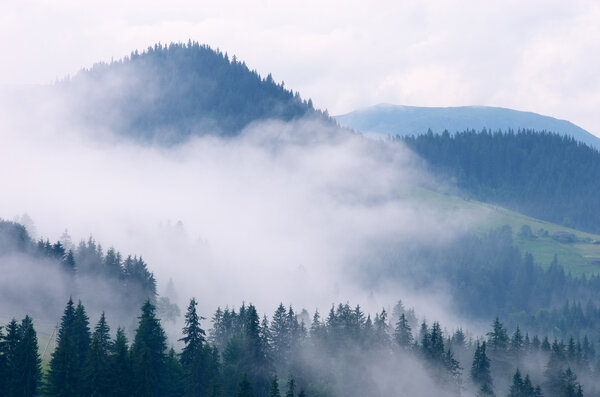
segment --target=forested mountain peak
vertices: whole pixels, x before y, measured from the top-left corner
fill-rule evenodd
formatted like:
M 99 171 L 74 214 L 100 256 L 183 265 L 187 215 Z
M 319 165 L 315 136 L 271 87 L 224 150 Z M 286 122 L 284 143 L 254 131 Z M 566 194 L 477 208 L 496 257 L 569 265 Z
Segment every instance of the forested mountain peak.
M 78 114 L 86 124 L 99 128 L 105 128 L 136 139 L 164 142 L 178 142 L 194 135 L 214 134 L 224 136 L 236 135 L 247 125 L 257 120 L 274 119 L 287 121 L 306 116 L 328 119 L 326 112 L 315 110 L 311 100 L 303 100 L 298 93 L 285 88 L 283 82 L 277 84 L 270 74 L 264 78 L 235 57 L 190 40 L 187 44 L 177 43 L 166 45 L 157 44 L 142 52 L 134 51 L 128 57 L 108 63 L 99 63 L 57 84 L 60 92 L 67 93 L 72 114 Z

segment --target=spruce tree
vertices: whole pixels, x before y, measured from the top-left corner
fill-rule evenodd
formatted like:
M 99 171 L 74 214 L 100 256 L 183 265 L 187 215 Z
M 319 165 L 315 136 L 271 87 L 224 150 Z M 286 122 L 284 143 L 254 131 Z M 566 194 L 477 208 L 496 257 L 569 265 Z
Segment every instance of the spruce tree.
M 41 360 L 38 351 L 38 342 L 37 337 L 32 320 L 28 315 L 22 321 L 19 328 L 19 341 L 16 348 L 16 357 L 15 373 L 12 375 L 16 377 L 15 383 L 14 396 L 30 397 L 36 395 L 41 381 Z
M 294 397 L 295 393 L 295 388 L 296 384 L 295 379 L 291 376 L 290 376 L 287 383 L 288 387 L 286 394 L 286 397 Z
M 131 383 L 133 374 L 127 338 L 122 328 L 118 328 L 117 331 L 115 340 L 113 344 L 112 353 L 110 359 L 109 375 L 107 379 L 111 386 L 112 393 L 111 395 L 115 397 L 127 397 L 132 395 L 132 387 Z
M 378 346 L 384 347 L 388 347 L 390 340 L 387 319 L 387 311 L 383 308 L 382 311 L 376 315 L 374 322 L 373 321 L 375 336 L 375 341 Z
M 435 363 L 443 363 L 444 353 L 445 354 L 443 337 L 441 329 L 439 322 L 434 322 L 432 326 L 431 331 L 426 333 L 426 335 L 423 339 L 423 352 L 425 356 L 430 362 Z
M 5 371 L 4 388 L 1 390 L 5 390 L 7 396 L 11 396 L 15 394 L 18 387 L 18 360 L 17 356 L 18 348 L 21 337 L 21 335 L 18 322 L 14 318 L 6 325 L 6 334 L 2 343 L 3 347 Z
M 165 368 L 166 352 L 166 336 L 156 315 L 156 311 L 155 307 L 148 298 L 143 306 L 141 314 L 132 347 L 132 363 L 134 378 L 134 386 L 133 393 L 137 396 L 143 397 L 160 396 L 163 390 L 163 377 Z
M 79 367 L 83 368 L 87 357 L 91 342 L 91 334 L 89 324 L 89 318 L 81 301 L 79 301 L 74 313 L 73 324 L 73 340 L 79 361 Z
M 517 327 L 511 338 L 510 343 L 510 348 L 512 355 L 514 359 L 518 359 L 520 356 L 525 343 L 519 328 L 517 325 Z
M 291 331 L 289 327 L 290 324 L 288 318 L 285 308 L 281 302 L 273 315 L 270 327 L 271 343 L 275 364 L 278 368 L 287 361 L 289 355 L 291 342 Z
M 247 374 L 244 374 L 241 379 L 238 386 L 238 392 L 236 393 L 236 397 L 254 397 L 254 395 L 250 382 L 249 382 Z
M 180 397 L 184 395 L 185 389 L 185 372 L 180 362 L 177 358 L 174 349 L 171 348 L 165 362 L 164 391 L 164 397 Z M 204 396 L 206 393 L 200 394 L 191 394 L 194 396 Z
M 430 354 L 431 347 L 430 334 L 429 329 L 425 320 L 421 323 L 420 332 L 420 336 L 421 344 L 420 348 L 422 353 L 424 357 L 428 357 Z
M 475 384 L 481 386 L 488 385 L 488 388 L 491 389 L 493 384 L 490 369 L 490 361 L 486 353 L 486 343 L 485 341 L 480 344 L 478 340 L 477 342 L 474 357 L 471 369 L 471 378 Z
M 487 334 L 490 348 L 494 351 L 499 351 L 503 352 L 508 348 L 509 338 L 506 330 L 503 325 L 497 316 L 494 321 L 492 331 Z
M 90 347 L 83 371 L 83 380 L 85 395 L 92 397 L 99 397 L 107 395 L 112 385 L 107 382 L 110 374 L 110 353 L 112 349 L 111 342 L 109 334 L 110 330 L 105 318 L 105 314 L 103 312 L 99 321 L 93 333 Z
M 408 348 L 412 344 L 413 340 L 412 334 L 411 332 L 411 328 L 408 322 L 404 313 L 401 313 L 394 332 L 394 338 L 399 347 Z
M 512 383 L 509 390 L 509 397 L 524 397 L 527 396 L 523 394 L 524 384 L 523 380 L 520 373 L 520 372 L 518 368 L 513 376 Z
M 560 378 L 560 387 L 559 391 L 561 397 L 579 397 L 579 395 L 583 395 L 583 392 L 581 386 L 577 381 L 577 377 L 569 366 L 565 371 L 561 373 Z
M 549 395 L 558 395 L 560 392 L 562 387 L 563 369 L 566 364 L 566 357 L 562 346 L 555 340 L 551 346 L 550 356 L 544 372 L 545 381 L 544 384 L 544 390 L 548 392 Z
M 185 373 L 185 396 L 206 395 L 210 381 L 208 360 L 210 359 L 210 352 L 205 351 L 205 332 L 200 326 L 200 321 L 201 317 L 198 316 L 196 309 L 197 304 L 196 300 L 192 297 L 185 316 L 185 325 L 183 329 L 183 333 L 184 337 L 179 340 L 184 342 L 184 349 L 180 355 L 181 363 Z
M 281 397 L 281 394 L 279 388 L 278 379 L 276 375 L 271 383 L 271 386 L 270 390 L 269 397 Z
M 494 397 L 495 395 L 491 385 L 489 383 L 485 383 L 480 386 L 480 387 L 477 394 L 478 397 Z
M 246 361 L 245 366 L 246 370 L 259 394 L 268 393 L 270 386 L 270 380 L 272 373 L 260 336 L 260 327 L 258 314 L 254 305 L 250 304 L 245 311 L 244 339 L 245 349 L 245 355 Z
M 57 346 L 52 355 L 46 386 L 48 395 L 52 397 L 71 397 L 78 396 L 80 381 L 81 370 L 80 359 L 75 342 L 74 332 L 75 310 L 72 299 L 70 299 L 64 311 L 57 337 Z

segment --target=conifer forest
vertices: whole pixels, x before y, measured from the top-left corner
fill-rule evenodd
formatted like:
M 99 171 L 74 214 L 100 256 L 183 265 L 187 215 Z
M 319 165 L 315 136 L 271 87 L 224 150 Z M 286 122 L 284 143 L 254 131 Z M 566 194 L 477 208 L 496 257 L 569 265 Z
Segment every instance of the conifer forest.
M 600 397 L 600 73 L 600 8 L 596 2 L 473 0 L 259 2 L 255 0 L 143 2 L 138 0 L 90 2 L 34 1 L 0 1 L 0 175 L 0 397 Z

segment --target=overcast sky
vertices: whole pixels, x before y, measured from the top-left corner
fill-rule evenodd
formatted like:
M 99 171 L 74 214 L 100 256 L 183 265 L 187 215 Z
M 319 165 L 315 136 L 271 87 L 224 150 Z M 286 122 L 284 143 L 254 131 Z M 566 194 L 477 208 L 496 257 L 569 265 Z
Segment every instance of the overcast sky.
M 491 105 L 532 111 L 572 121 L 600 137 L 600 2 L 592 1 L 357 1 L 332 2 L 314 1 L 203 1 L 104 0 L 100 1 L 63 0 L 5 0 L 0 3 L 0 47 L 0 84 L 47 83 L 100 61 L 110 61 L 157 42 L 196 40 L 235 55 L 263 74 L 271 72 L 276 80 L 312 99 L 316 106 L 337 114 L 380 103 L 426 106 Z

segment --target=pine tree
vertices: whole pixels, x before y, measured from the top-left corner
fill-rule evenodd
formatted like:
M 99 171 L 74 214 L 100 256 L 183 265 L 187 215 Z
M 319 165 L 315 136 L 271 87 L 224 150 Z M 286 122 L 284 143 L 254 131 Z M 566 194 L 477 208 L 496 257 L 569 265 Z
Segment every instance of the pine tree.
M 4 388 L 1 390 L 5 390 L 7 396 L 15 395 L 16 391 L 18 388 L 18 348 L 21 337 L 21 335 L 18 322 L 14 318 L 6 325 L 6 334 L 2 346 L 6 377 L 1 380 L 0 381 L 4 380 Z
M 411 332 L 411 328 L 408 322 L 404 313 L 401 313 L 394 332 L 394 338 L 396 342 L 400 347 L 405 348 L 409 347 L 413 342 L 413 337 Z
M 522 335 L 518 326 L 517 327 L 511 338 L 510 343 L 510 348 L 512 355 L 514 359 L 518 359 L 524 346 L 524 341 Z
M 519 369 L 518 368 L 513 376 L 513 380 L 509 391 L 509 397 L 524 397 L 527 396 L 523 394 L 524 384 L 523 380 L 520 373 Z
M 67 278 L 66 283 L 67 281 L 66 289 L 68 293 L 73 294 L 77 292 L 76 280 L 75 275 L 76 277 L 76 266 L 75 257 L 73 252 L 70 248 L 62 260 L 62 268 L 64 269 Z
M 486 353 L 486 343 L 485 341 L 480 344 L 478 340 L 477 342 L 474 357 L 471 369 L 471 377 L 474 383 L 481 386 L 486 385 L 491 389 L 493 385 L 491 376 L 490 367 L 490 361 Z
M 275 376 L 271 384 L 270 393 L 269 392 L 269 397 L 281 397 L 280 391 L 279 388 L 277 376 Z
M 276 366 L 280 366 L 287 361 L 290 352 L 291 336 L 288 319 L 285 307 L 281 302 L 273 315 L 270 328 L 272 350 Z
M 431 349 L 430 333 L 426 321 L 422 321 L 420 329 L 421 350 L 422 354 L 427 358 Z
M 208 389 L 210 378 L 208 373 L 209 367 L 207 362 L 211 357 L 205 351 L 205 332 L 200 326 L 200 316 L 198 316 L 196 308 L 197 304 L 196 300 L 192 298 L 189 304 L 185 317 L 185 325 L 183 329 L 183 333 L 184 337 L 179 340 L 184 342 L 184 347 L 180 357 L 182 366 L 185 373 L 185 396 L 205 395 Z
M 129 351 L 127 338 L 122 328 L 118 328 L 113 346 L 112 353 L 110 359 L 110 364 L 108 380 L 110 383 L 112 391 L 112 396 L 117 397 L 127 397 L 132 395 L 131 380 L 132 382 L 133 372 Z
M 566 358 L 562 345 L 555 340 L 551 345 L 550 356 L 544 372 L 545 381 L 544 386 L 545 391 L 547 391 L 549 395 L 558 395 L 562 387 L 562 383 L 561 382 L 563 374 L 563 369 L 566 363 Z
M 166 358 L 165 364 L 164 385 L 163 384 L 164 390 L 163 395 L 166 397 L 180 397 L 184 395 L 185 391 L 185 372 L 180 362 L 177 358 L 174 349 L 171 348 Z M 206 392 L 201 394 L 189 394 L 195 396 L 199 396 L 206 395 Z
M 247 307 L 245 316 L 246 318 L 244 330 L 244 334 L 246 353 L 250 364 L 248 372 L 256 388 L 258 393 L 268 393 L 270 386 L 270 380 L 272 372 L 260 337 L 260 327 L 258 314 L 254 305 L 251 304 Z
M 134 395 L 142 397 L 160 396 L 163 390 L 164 383 L 162 382 L 165 369 L 166 351 L 166 336 L 155 313 L 155 307 L 148 298 L 143 305 L 138 327 L 136 331 L 131 353 L 134 378 Z
M 452 379 L 455 384 L 458 384 L 460 376 L 462 369 L 459 362 L 455 359 L 451 349 L 449 347 L 445 353 L 443 357 L 443 364 L 447 372 L 448 376 Z
M 437 363 L 443 363 L 444 352 L 444 344 L 443 337 L 441 329 L 439 322 L 434 322 L 432 326 L 431 331 L 427 333 L 423 341 L 423 345 L 425 357 L 432 362 Z
M 104 267 L 103 271 L 107 277 L 117 280 L 122 276 L 122 261 L 121 254 L 111 247 L 108 250 L 104 259 Z
M 110 354 L 112 346 L 109 334 L 110 330 L 105 318 L 105 314 L 103 312 L 99 321 L 94 331 L 88 355 L 83 370 L 83 380 L 85 395 L 92 397 L 99 397 L 107 395 L 112 385 L 107 382 L 110 372 Z
M 389 334 L 389 326 L 387 322 L 387 312 L 384 308 L 380 313 L 376 315 L 374 322 L 373 322 L 375 334 L 375 341 L 378 346 L 386 347 L 389 346 L 390 339 Z
M 315 310 L 311 324 L 310 331 L 310 336 L 311 340 L 316 340 L 323 341 L 326 335 L 326 331 L 325 326 L 321 320 L 318 310 Z
M 273 352 L 271 344 L 272 336 L 268 319 L 266 315 L 263 315 L 263 318 L 261 322 L 259 335 L 260 337 L 262 349 L 266 356 L 269 363 L 273 363 Z
M 14 391 L 14 396 L 31 397 L 36 395 L 41 381 L 41 360 L 38 351 L 38 342 L 37 337 L 32 320 L 28 315 L 22 321 L 19 328 L 19 341 L 16 348 L 16 371 L 14 375 L 16 376 L 16 387 Z
M 289 344 L 287 357 L 285 362 L 288 363 L 291 358 L 291 355 L 295 350 L 300 341 L 305 335 L 305 331 L 298 321 L 298 318 L 293 309 L 291 305 L 288 309 L 287 318 L 288 338 Z
M 91 334 L 89 324 L 89 319 L 81 301 L 79 301 L 74 313 L 72 328 L 73 332 L 73 340 L 75 348 L 76 349 L 79 361 L 79 367 L 83 368 L 87 357 L 91 342 Z
M 581 386 L 577 381 L 577 377 L 569 366 L 565 371 L 561 373 L 560 380 L 560 397 L 578 397 L 578 395 L 582 395 L 583 393 Z
M 291 376 L 290 376 L 287 384 L 288 386 L 287 392 L 286 393 L 286 397 L 294 397 L 295 393 L 295 388 L 296 384 L 295 379 Z
M 72 299 L 70 299 L 64 311 L 57 337 L 57 346 L 52 355 L 47 381 L 46 383 L 47 389 L 46 393 L 50 396 L 55 397 L 70 397 L 79 395 L 79 391 L 81 371 L 80 358 L 75 342 L 75 332 L 74 328 L 75 316 L 75 309 Z
M 494 351 L 505 351 L 508 346 L 509 338 L 507 333 L 503 326 L 498 317 L 496 317 L 494 322 L 492 331 L 488 333 L 488 340 L 490 348 Z
M 492 387 L 489 383 L 485 383 L 481 385 L 477 394 L 478 397 L 492 397 L 496 395 L 493 391 Z
M 249 382 L 247 374 L 244 374 L 241 379 L 238 386 L 238 391 L 236 395 L 236 397 L 254 397 L 254 396 L 250 382 Z

